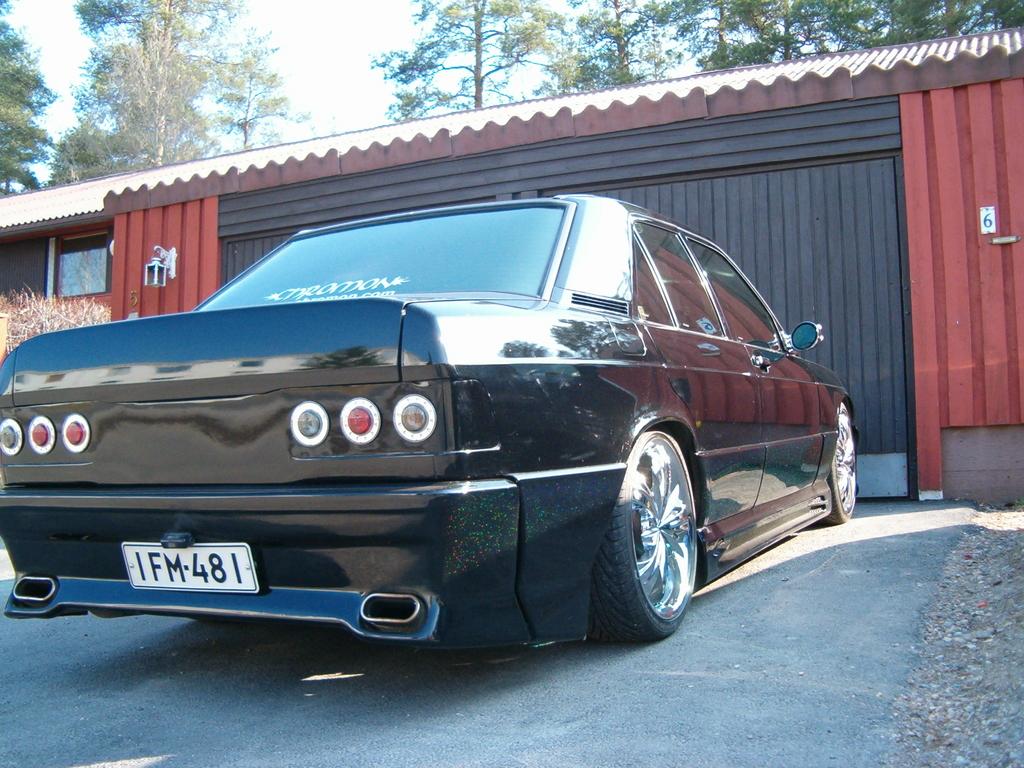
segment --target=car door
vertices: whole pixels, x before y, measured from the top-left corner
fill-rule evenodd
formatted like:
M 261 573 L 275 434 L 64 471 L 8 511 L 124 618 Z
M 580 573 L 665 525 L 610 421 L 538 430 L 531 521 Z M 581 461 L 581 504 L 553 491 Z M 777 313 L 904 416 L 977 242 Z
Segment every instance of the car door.
M 758 382 L 744 346 L 726 337 L 718 312 L 678 233 L 648 221 L 635 221 L 635 308 L 649 335 L 665 361 L 670 387 L 685 404 L 694 418 L 698 454 L 706 478 L 705 523 L 709 525 L 752 508 L 757 500 L 765 456 L 759 415 L 761 408 Z
M 812 485 L 817 476 L 823 441 L 820 422 L 819 387 L 804 362 L 787 349 L 781 330 L 773 314 L 747 280 L 724 254 L 710 243 L 688 236 L 687 244 L 711 285 L 731 336 L 745 347 L 751 366 L 756 372 L 760 387 L 761 416 L 766 453 L 764 474 L 756 503 L 783 510 L 815 495 Z

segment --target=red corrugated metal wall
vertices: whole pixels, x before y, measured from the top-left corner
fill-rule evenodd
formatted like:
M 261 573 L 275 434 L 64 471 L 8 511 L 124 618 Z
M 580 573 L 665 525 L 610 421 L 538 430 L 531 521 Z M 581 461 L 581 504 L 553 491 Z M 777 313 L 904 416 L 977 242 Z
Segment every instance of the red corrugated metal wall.
M 912 304 L 919 473 L 921 490 L 942 490 L 941 428 L 1024 424 L 1024 378 L 1018 340 L 1024 339 L 1024 243 L 994 246 L 988 242 L 994 236 L 1024 235 L 1024 80 L 1015 79 L 901 95 L 901 126 L 906 185 L 907 219 Z M 997 206 L 998 233 L 981 235 L 980 207 Z
M 191 310 L 220 286 L 220 246 L 218 238 L 218 197 L 210 197 L 200 200 L 119 214 L 115 218 L 111 306 L 113 319 L 123 319 L 133 312 L 138 312 L 139 316 L 150 316 Z M 144 287 L 144 266 L 153 258 L 155 245 L 177 250 L 177 277 L 162 288 Z

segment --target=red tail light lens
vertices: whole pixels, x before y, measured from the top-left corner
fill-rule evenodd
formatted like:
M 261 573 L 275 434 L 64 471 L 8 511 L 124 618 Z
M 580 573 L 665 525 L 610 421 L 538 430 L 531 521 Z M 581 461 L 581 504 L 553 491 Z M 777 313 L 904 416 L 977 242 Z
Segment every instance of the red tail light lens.
M 356 407 L 349 412 L 347 419 L 347 425 L 352 432 L 358 435 L 364 435 L 372 429 L 373 419 L 371 414 L 366 408 L 360 407 Z
M 365 398 L 354 398 L 345 405 L 341 413 L 341 424 L 343 433 L 350 442 L 360 445 L 367 444 L 376 438 L 379 433 L 381 423 L 381 419 L 379 411 L 373 402 Z
M 62 441 L 66 449 L 73 453 L 81 453 L 88 447 L 91 436 L 91 432 L 88 421 L 79 414 L 71 414 L 65 420 L 62 427 Z
M 8 418 L 0 422 L 0 449 L 5 454 L 9 456 L 13 456 L 20 452 L 23 445 L 23 433 L 20 424 L 13 419 Z
M 54 426 L 51 420 L 44 416 L 38 416 L 30 421 L 28 428 L 29 441 L 32 448 L 36 453 L 41 455 L 49 453 L 55 445 L 56 432 Z
M 405 440 L 416 443 L 426 441 L 432 434 L 436 425 L 436 412 L 429 400 L 419 395 L 408 395 L 400 400 L 394 410 L 394 424 L 396 429 Z

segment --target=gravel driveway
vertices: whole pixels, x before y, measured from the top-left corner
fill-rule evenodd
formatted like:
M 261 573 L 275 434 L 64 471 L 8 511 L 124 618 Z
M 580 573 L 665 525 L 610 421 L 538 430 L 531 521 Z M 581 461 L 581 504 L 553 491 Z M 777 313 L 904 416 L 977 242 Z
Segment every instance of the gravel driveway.
M 937 598 L 928 611 L 923 631 L 924 641 L 921 663 L 908 680 L 909 689 L 898 698 L 896 713 L 898 750 L 888 761 L 893 768 L 968 766 L 984 768 L 1019 768 L 1024 765 L 1024 511 L 984 511 L 974 516 L 974 525 L 947 558 Z
M 894 710 L 914 688 L 908 682 L 931 651 L 922 651 L 926 612 L 937 596 L 946 561 L 968 530 L 975 511 L 955 504 L 862 503 L 852 523 L 836 528 L 815 528 L 785 542 L 699 593 L 681 630 L 667 641 L 647 646 L 579 642 L 545 647 L 455 651 L 417 651 L 358 643 L 330 629 L 202 623 L 152 617 L 118 619 L 70 618 L 47 622 L 0 620 L 0 766 L 51 768 L 88 765 L 141 766 L 557 766 L 874 767 L 906 748 Z M 11 582 L 0 582 L 0 597 L 6 598 Z

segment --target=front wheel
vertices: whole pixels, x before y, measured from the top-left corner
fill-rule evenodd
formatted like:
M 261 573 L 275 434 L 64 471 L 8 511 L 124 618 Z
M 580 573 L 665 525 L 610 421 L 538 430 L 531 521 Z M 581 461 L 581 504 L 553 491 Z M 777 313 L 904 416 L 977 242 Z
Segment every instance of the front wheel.
M 857 486 L 855 441 L 851 417 L 845 404 L 840 404 L 837 414 L 837 429 L 838 433 L 836 449 L 828 479 L 832 500 L 832 511 L 823 521 L 828 524 L 837 525 L 847 522 L 852 516 L 855 507 Z
M 654 431 L 641 435 L 629 456 L 626 473 L 609 529 L 598 553 L 592 577 L 589 639 L 631 641 L 659 640 L 673 633 L 681 620 L 694 590 L 697 561 L 697 541 L 694 503 L 689 475 L 676 443 L 668 434 Z

